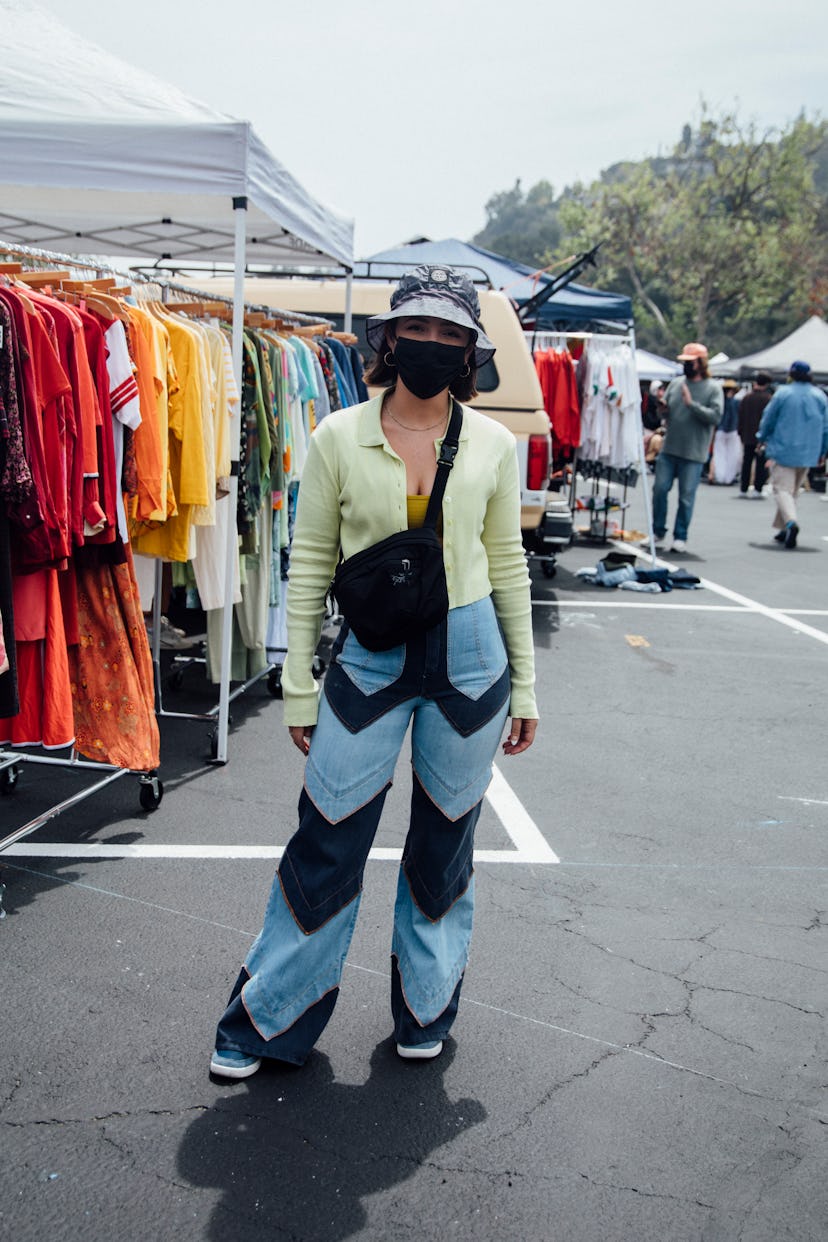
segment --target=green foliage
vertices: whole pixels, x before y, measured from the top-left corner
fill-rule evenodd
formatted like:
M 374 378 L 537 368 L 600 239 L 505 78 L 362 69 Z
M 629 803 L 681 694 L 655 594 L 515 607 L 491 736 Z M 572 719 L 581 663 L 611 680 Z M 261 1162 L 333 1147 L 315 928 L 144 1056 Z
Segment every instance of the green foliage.
M 540 181 L 525 194 L 518 179 L 513 189 L 493 195 L 485 205 L 487 222 L 483 230 L 473 238 L 474 243 L 493 252 L 537 268 L 543 266 L 546 253 L 560 244 L 561 236 L 554 190 L 548 181 Z
M 732 355 L 758 348 L 794 329 L 810 313 L 825 314 L 828 297 L 828 125 L 801 116 L 778 132 L 761 132 L 754 123 L 742 124 L 734 113 L 713 118 L 703 106 L 698 126 L 686 126 L 670 157 L 613 165 L 589 186 L 570 186 L 556 202 L 546 181 L 524 195 L 519 186 L 488 201 L 485 245 L 539 267 L 601 242 L 597 284 L 632 296 L 639 341 L 646 347 L 672 356 L 685 340 L 701 339 L 715 352 L 723 350 Z M 503 250 L 494 239 L 508 232 L 510 251 Z

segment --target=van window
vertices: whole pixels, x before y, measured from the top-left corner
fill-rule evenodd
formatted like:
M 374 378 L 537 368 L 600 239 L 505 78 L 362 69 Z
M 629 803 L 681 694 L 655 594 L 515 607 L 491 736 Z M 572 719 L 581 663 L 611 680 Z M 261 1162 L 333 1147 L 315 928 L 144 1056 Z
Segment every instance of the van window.
M 477 373 L 477 388 L 480 393 L 487 392 L 493 392 L 499 387 L 499 377 L 494 359 L 490 359 Z M 367 316 L 352 315 L 352 332 L 358 337 L 358 347 L 367 365 L 375 352 L 368 345 L 365 328 Z M 337 330 L 342 330 L 344 323 L 344 315 L 325 311 L 325 317 L 331 321 Z

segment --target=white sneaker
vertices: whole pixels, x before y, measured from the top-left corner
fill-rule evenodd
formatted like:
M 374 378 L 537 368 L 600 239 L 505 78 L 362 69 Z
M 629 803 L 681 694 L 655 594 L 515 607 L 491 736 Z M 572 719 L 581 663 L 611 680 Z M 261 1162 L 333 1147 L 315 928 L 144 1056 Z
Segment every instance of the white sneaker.
M 684 553 L 687 549 L 686 541 L 679 539 L 674 539 L 670 550 L 673 552 Z
M 397 1043 L 397 1053 L 401 1058 L 415 1060 L 421 1059 L 425 1060 L 429 1059 L 433 1059 L 440 1055 L 443 1047 L 443 1041 L 436 1042 L 410 1046 L 408 1046 Z

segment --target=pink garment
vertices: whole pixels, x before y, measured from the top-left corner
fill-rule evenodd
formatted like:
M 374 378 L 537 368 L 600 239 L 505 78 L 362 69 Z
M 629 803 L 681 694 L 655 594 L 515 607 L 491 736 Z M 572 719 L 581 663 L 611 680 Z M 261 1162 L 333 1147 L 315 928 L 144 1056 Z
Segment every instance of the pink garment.
M 10 666 L 7 651 L 5 646 L 3 628 L 2 617 L 0 617 L 0 675 L 8 671 Z

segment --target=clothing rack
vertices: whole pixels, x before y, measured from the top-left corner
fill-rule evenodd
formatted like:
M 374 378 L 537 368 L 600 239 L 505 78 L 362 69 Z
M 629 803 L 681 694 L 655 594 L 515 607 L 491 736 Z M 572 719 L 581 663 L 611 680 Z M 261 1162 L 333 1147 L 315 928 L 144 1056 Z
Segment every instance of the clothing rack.
M 629 345 L 635 358 L 635 331 L 631 326 L 629 330 L 618 334 L 614 332 L 574 331 L 559 330 L 551 331 L 525 331 L 524 336 L 533 356 L 536 349 L 555 348 L 567 348 L 567 341 L 576 340 L 588 342 L 593 340 L 608 344 Z M 643 439 L 643 425 L 641 421 L 640 405 L 637 405 L 639 432 L 637 437 L 639 453 L 639 470 L 642 481 L 649 548 L 652 559 L 656 560 L 654 535 Z M 571 465 L 570 508 L 574 515 L 576 504 L 578 450 L 576 449 Z M 611 476 L 608 467 L 602 539 L 606 540 L 609 509 L 605 506 L 609 496 Z M 626 507 L 627 485 L 625 481 L 622 508 Z M 598 485 L 601 480 L 597 480 L 593 494 L 597 496 Z
M 23 825 L 0 838 L 0 853 L 51 820 L 124 776 L 138 775 L 140 806 L 146 811 L 158 809 L 163 796 L 163 785 L 156 771 L 143 772 L 82 758 L 71 745 L 68 758 L 35 754 L 0 746 L 0 794 L 12 794 L 17 784 L 21 764 L 28 763 L 82 772 L 94 772 L 101 778 L 69 797 L 55 804 Z M 211 762 L 225 763 L 229 704 L 266 676 L 272 681 L 279 668 L 271 663 L 231 692 L 229 688 L 229 673 L 232 615 L 232 589 L 226 593 L 223 623 L 221 679 L 219 703 L 205 715 L 164 711 L 161 693 L 160 654 L 161 579 L 162 561 L 159 557 L 156 564 L 153 615 L 152 653 L 157 715 L 219 721 L 211 736 Z M 72 273 L 94 272 L 96 280 L 110 275 L 123 284 L 157 290 L 162 301 L 173 311 L 177 302 L 169 298 L 169 292 L 185 295 L 189 301 L 220 302 L 235 312 L 239 301 L 134 271 L 125 271 L 90 256 L 79 256 L 8 243 L 0 239 L 0 260 L 20 260 L 29 273 L 56 264 Z M 329 329 L 334 325 L 319 318 L 256 304 L 243 303 L 245 312 L 263 313 L 288 325 Z M 233 581 L 235 524 L 232 519 L 228 524 L 226 582 Z M 241 376 L 241 321 L 234 312 L 234 370 Z M 239 468 L 237 458 L 231 464 L 235 476 Z M 233 443 L 238 454 L 238 428 Z M 234 487 L 230 496 L 234 513 L 235 493 Z M 0 886 L 0 914 L 2 918 L 2 890 Z

